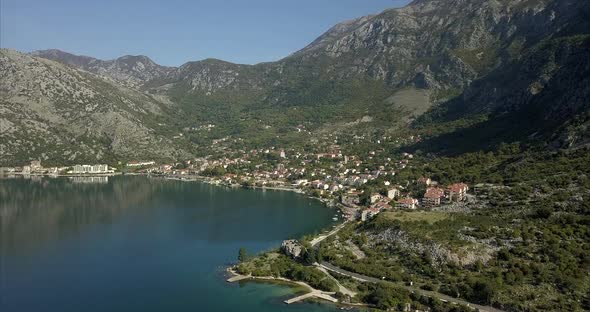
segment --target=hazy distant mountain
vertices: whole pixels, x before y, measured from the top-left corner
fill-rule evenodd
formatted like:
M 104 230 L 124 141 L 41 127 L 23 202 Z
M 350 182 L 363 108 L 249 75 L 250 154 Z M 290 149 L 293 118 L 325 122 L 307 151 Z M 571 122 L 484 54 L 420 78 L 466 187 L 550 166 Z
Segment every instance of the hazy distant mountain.
M 565 135 L 579 138 L 562 140 L 567 146 L 584 142 L 588 96 L 587 45 L 590 28 L 590 2 L 574 0 L 417 0 L 403 8 L 393 9 L 336 25 L 305 48 L 279 61 L 252 65 L 240 65 L 212 59 L 187 63 L 179 67 L 166 67 L 158 65 L 145 56 L 126 56 L 113 60 L 105 61 L 55 50 L 36 51 L 32 55 L 55 60 L 149 95 L 150 101 L 159 101 L 171 109 L 165 113 L 176 126 L 167 128 L 167 133 L 172 134 L 183 128 L 207 122 L 220 124 L 218 136 L 228 134 L 253 139 L 271 135 L 259 129 L 261 124 L 269 125 L 278 135 L 299 124 L 320 128 L 337 125 L 370 116 L 367 127 L 390 129 L 403 126 L 434 104 L 439 105 L 421 120 L 422 127 L 432 123 L 443 123 L 484 114 L 488 123 L 508 115 L 523 119 L 528 126 L 520 135 L 535 137 L 536 127 L 547 133 L 555 129 L 568 129 Z M 16 86 L 4 86 L 2 93 L 9 92 Z M 444 105 L 440 103 L 457 95 L 461 95 Z M 11 57 L 4 62 L 16 61 Z M 23 71 L 33 70 L 24 66 Z

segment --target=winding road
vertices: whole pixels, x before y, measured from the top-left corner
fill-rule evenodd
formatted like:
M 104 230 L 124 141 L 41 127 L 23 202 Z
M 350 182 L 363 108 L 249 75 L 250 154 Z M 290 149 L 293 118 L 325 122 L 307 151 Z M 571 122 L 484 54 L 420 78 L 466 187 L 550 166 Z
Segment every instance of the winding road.
M 411 292 L 432 298 L 436 298 L 442 301 L 451 303 L 464 305 L 478 310 L 482 312 L 503 312 L 505 311 L 489 306 L 485 306 L 472 303 L 459 298 L 456 298 L 437 292 L 425 290 L 420 288 L 406 285 L 404 283 L 381 280 L 377 278 L 355 273 L 342 269 L 327 262 L 320 262 L 317 266 L 326 270 L 350 277 L 363 282 L 378 283 L 382 282 L 391 284 L 395 286 L 403 288 Z M 345 221 L 345 222 L 336 227 L 328 233 L 320 235 L 311 241 L 311 247 L 316 249 L 319 247 L 319 243 L 341 230 L 349 221 Z
M 385 281 L 372 277 L 347 271 L 323 261 L 319 266 L 325 269 L 363 282 L 378 283 L 382 282 L 391 284 L 397 287 L 401 287 L 411 292 L 417 293 L 421 295 L 433 298 L 436 298 L 442 301 L 469 306 L 483 312 L 505 312 L 503 311 L 490 306 L 484 306 L 471 303 L 461 299 L 452 297 L 436 292 L 424 290 L 416 287 L 408 286 L 402 283 L 398 283 L 389 281 Z

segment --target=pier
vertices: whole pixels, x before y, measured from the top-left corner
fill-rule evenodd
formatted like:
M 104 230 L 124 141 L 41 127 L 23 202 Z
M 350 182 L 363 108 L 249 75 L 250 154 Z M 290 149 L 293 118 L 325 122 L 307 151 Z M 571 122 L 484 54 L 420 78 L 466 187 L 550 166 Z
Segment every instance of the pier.
M 329 301 L 333 303 L 337 303 L 339 299 L 337 299 L 332 296 L 334 293 L 321 292 L 321 291 L 314 290 L 314 291 L 304 294 L 300 296 L 289 299 L 284 301 L 286 304 L 291 304 L 305 300 L 311 298 L 317 298 Z
M 232 277 L 228 279 L 227 278 L 227 282 L 232 283 L 244 280 L 249 279 L 252 277 L 250 276 L 241 275 L 237 275 Z

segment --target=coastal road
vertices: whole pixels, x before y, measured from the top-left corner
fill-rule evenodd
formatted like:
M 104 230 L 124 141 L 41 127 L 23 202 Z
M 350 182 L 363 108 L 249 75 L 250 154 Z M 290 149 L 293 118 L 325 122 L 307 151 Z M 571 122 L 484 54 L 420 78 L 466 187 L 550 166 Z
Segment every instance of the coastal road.
M 321 242 L 327 238 L 333 235 L 342 229 L 348 222 L 348 220 L 346 220 L 331 231 L 329 233 L 320 235 L 311 241 L 310 244 L 312 248 L 315 247 Z
M 411 292 L 417 293 L 427 297 L 436 298 L 442 301 L 469 306 L 483 312 L 505 312 L 490 306 L 484 306 L 467 302 L 467 301 L 457 298 L 452 297 L 436 292 L 424 290 L 416 287 L 407 286 L 406 284 L 380 280 L 380 279 L 350 272 L 323 261 L 319 266 L 327 270 L 364 282 L 377 283 L 384 282 L 399 287 L 401 287 Z

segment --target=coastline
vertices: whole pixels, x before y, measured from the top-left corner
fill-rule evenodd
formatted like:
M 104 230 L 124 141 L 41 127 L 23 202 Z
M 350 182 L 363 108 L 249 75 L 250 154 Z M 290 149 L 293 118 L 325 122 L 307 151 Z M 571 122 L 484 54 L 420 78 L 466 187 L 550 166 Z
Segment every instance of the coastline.
M 292 192 L 303 195 L 307 195 L 308 198 L 320 201 L 328 208 L 336 208 L 341 213 L 344 211 L 341 209 L 345 207 L 340 204 L 332 202 L 334 200 L 315 197 L 310 195 L 303 190 L 298 188 L 286 187 L 259 186 L 251 185 L 231 184 L 224 182 L 214 180 L 208 177 L 196 175 L 158 175 L 148 174 L 126 173 L 123 175 L 132 175 L 153 177 L 157 177 L 169 180 L 173 180 L 187 182 L 202 182 L 210 185 L 237 188 L 252 189 L 266 191 L 266 190 L 277 191 L 283 191 Z
M 317 299 L 339 305 L 346 305 L 334 297 L 335 292 L 328 292 L 316 289 L 304 282 L 289 279 L 281 277 L 263 276 L 241 275 L 234 270 L 235 266 L 231 266 L 225 270 L 230 277 L 225 281 L 229 283 L 234 283 L 243 281 L 264 282 L 283 284 L 290 286 L 294 286 L 304 290 L 303 294 L 298 295 L 298 292 L 295 292 L 295 297 L 284 300 L 284 304 L 291 304 L 311 299 Z
M 42 173 L 29 173 L 15 172 L 12 172 L 8 173 L 0 173 L 0 177 L 3 176 L 9 177 L 12 176 L 20 176 L 27 177 L 25 176 L 44 177 L 102 177 L 117 176 L 122 175 L 124 174 L 120 172 L 108 173 L 102 173 L 80 174 L 64 174 Z
M 206 183 L 212 185 L 241 188 L 254 189 L 268 190 L 287 191 L 293 192 L 301 194 L 306 194 L 303 190 L 297 188 L 283 187 L 262 186 L 248 185 L 235 184 L 231 184 L 224 182 L 214 180 L 208 177 L 197 175 L 158 175 L 130 173 L 126 173 L 126 175 L 140 175 L 161 177 L 162 178 L 172 180 L 185 181 L 189 182 L 193 181 L 197 181 Z

